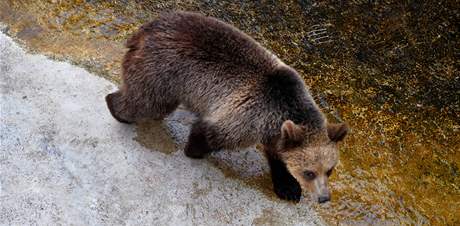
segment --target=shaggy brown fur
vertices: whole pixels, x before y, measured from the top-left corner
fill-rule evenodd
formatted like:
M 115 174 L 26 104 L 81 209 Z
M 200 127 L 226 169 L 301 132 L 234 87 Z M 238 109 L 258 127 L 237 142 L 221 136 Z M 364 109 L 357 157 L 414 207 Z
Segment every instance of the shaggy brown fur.
M 308 165 L 304 161 L 320 161 L 315 163 L 322 164 L 321 160 L 315 159 L 307 154 L 286 157 L 283 153 L 301 152 L 314 144 L 317 151 L 332 140 L 328 138 L 326 120 L 309 93 L 303 81 L 295 70 L 285 64 L 250 37 L 233 27 L 216 19 L 189 12 L 163 13 L 157 20 L 144 25 L 127 42 L 128 51 L 123 62 L 123 84 L 120 90 L 107 96 L 106 100 L 111 113 L 119 122 L 132 123 L 144 118 L 162 119 L 176 109 L 181 103 L 200 117 L 193 125 L 185 151 L 186 155 L 193 158 L 202 158 L 208 153 L 218 150 L 244 148 L 260 142 L 264 145 L 272 171 L 275 192 L 282 198 L 299 201 L 302 188 L 308 188 L 293 171 L 300 166 Z M 340 126 L 334 126 L 329 135 L 334 142 L 342 139 L 336 139 Z M 331 164 L 335 165 L 338 159 L 334 158 Z

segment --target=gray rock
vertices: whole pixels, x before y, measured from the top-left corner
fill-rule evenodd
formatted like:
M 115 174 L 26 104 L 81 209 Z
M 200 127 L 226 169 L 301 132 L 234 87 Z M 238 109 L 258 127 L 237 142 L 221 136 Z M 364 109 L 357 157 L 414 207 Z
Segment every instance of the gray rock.
M 136 126 L 120 124 L 111 117 L 105 105 L 104 96 L 115 89 L 115 85 L 82 69 L 64 62 L 57 62 L 40 55 L 27 54 L 7 36 L 0 33 L 0 219 L 0 225 L 120 225 L 248 225 L 252 224 L 299 225 L 319 225 L 323 223 L 307 201 L 297 205 L 279 200 L 272 195 L 263 192 L 237 178 L 226 177 L 223 171 L 210 160 L 236 165 L 234 171 L 249 179 L 254 175 L 266 174 L 268 169 L 261 155 L 253 149 L 236 152 L 221 152 L 203 160 L 192 160 L 185 157 L 180 149 L 186 139 L 192 115 L 181 110 L 167 119 L 165 123 L 177 145 L 178 149 L 168 155 L 161 151 L 148 149 L 136 141 Z

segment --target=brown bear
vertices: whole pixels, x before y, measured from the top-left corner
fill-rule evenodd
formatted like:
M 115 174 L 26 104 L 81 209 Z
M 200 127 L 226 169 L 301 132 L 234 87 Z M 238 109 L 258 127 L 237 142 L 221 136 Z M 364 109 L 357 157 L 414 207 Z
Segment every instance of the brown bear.
M 107 96 L 106 100 L 111 113 L 119 122 L 132 123 L 144 118 L 162 119 L 172 112 L 181 104 L 198 115 L 198 119 L 192 126 L 188 142 L 185 148 L 185 155 L 192 158 L 202 158 L 208 153 L 223 149 L 234 149 L 250 147 L 258 143 L 262 144 L 270 166 L 275 193 L 282 199 L 299 201 L 303 191 L 309 191 L 318 202 L 325 202 L 331 199 L 327 184 L 328 177 L 338 161 L 337 143 L 345 137 L 348 127 L 344 124 L 329 124 L 314 101 L 302 79 L 295 70 L 285 64 L 273 54 L 247 35 L 230 25 L 211 17 L 189 12 L 170 12 L 161 14 L 158 19 L 144 25 L 126 42 L 128 50 L 123 61 L 123 83 L 120 90 Z

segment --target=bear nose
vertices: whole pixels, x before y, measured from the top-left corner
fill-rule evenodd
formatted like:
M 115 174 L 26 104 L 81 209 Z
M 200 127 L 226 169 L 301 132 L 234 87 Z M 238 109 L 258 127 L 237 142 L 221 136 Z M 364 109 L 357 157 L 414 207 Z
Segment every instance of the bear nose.
M 321 196 L 318 198 L 318 202 L 320 203 L 324 203 L 330 201 L 330 196 Z

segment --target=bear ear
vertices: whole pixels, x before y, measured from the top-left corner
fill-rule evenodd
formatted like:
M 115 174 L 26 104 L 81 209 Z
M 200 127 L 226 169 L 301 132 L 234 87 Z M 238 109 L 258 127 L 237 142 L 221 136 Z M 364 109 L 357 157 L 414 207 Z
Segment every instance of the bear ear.
M 305 127 L 300 125 L 295 124 L 292 120 L 287 120 L 283 122 L 281 129 L 281 137 L 285 146 L 294 146 L 301 143 L 303 140 L 305 136 Z
M 338 142 L 343 140 L 347 134 L 348 132 L 348 127 L 345 123 L 341 123 L 339 124 L 328 124 L 327 129 L 329 139 L 334 142 Z

